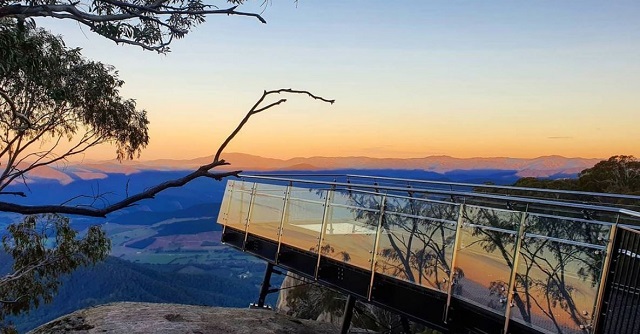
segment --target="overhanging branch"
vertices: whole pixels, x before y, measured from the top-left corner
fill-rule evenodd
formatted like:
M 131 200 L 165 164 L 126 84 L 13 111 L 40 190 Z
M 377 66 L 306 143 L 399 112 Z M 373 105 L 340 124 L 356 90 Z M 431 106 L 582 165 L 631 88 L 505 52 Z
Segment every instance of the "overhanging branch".
M 168 46 L 174 38 L 181 38 L 186 34 L 196 25 L 204 21 L 204 17 L 210 15 L 219 15 L 253 17 L 262 23 L 267 24 L 266 20 L 259 14 L 237 10 L 237 5 L 224 9 L 219 9 L 209 5 L 192 6 L 188 5 L 177 7 L 169 5 L 170 0 L 159 0 L 146 5 L 136 5 L 125 1 L 103 0 L 103 4 L 107 4 L 110 10 L 105 13 L 96 13 L 95 9 L 83 10 L 81 3 L 60 3 L 54 2 L 49 4 L 33 5 L 17 4 L 0 6 L 0 19 L 6 17 L 22 18 L 31 17 L 48 17 L 73 20 L 90 28 L 97 33 L 117 43 L 139 46 L 144 49 L 164 53 L 169 51 Z M 151 28 L 151 32 L 147 30 L 150 26 L 139 26 L 135 27 L 143 35 L 131 33 L 128 29 L 135 28 L 126 21 L 134 21 L 149 22 L 156 25 Z M 108 29 L 102 30 L 106 24 Z
M 266 97 L 273 94 L 289 93 L 306 95 L 314 99 L 333 104 L 335 100 L 326 99 L 315 95 L 307 91 L 288 89 L 277 89 L 279 90 L 264 91 L 262 95 L 245 116 L 238 125 L 219 147 L 212 162 L 201 166 L 194 171 L 182 177 L 161 183 L 135 195 L 129 196 L 122 200 L 113 204 L 100 208 L 63 205 L 24 205 L 7 202 L 0 202 L 0 211 L 5 212 L 13 212 L 27 215 L 49 213 L 69 214 L 96 217 L 104 217 L 110 213 L 130 206 L 142 200 L 154 198 L 156 194 L 170 188 L 174 188 L 183 186 L 195 179 L 203 177 L 219 180 L 232 176 L 239 177 L 240 170 L 224 172 L 211 172 L 212 169 L 225 165 L 230 165 L 226 161 L 219 158 L 226 147 L 240 131 L 252 116 L 286 102 L 286 99 L 281 99 L 261 107 Z M 14 195 L 20 195 L 21 193 L 15 191 Z

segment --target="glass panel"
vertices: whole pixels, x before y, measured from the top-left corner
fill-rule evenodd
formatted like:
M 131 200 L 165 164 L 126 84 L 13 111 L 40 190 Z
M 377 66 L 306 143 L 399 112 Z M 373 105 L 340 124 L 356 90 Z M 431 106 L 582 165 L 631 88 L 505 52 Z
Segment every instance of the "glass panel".
M 264 237 L 277 242 L 282 217 L 282 213 L 286 191 L 286 186 L 282 186 L 262 184 L 256 184 L 255 196 L 247 231 L 252 234 Z
M 222 203 L 220 204 L 220 208 L 218 217 L 217 222 L 222 225 L 226 225 L 228 218 L 229 202 L 232 195 L 234 185 L 235 181 L 232 180 L 227 181 L 223 195 Z
M 251 189 L 254 183 L 242 182 L 234 182 L 233 190 L 230 195 L 230 200 L 229 209 L 227 217 L 227 224 L 225 225 L 244 231 L 246 226 L 251 198 Z
M 520 252 L 512 313 L 512 317 L 517 320 L 539 329 L 543 329 L 555 333 L 585 333 L 584 329 L 590 328 L 605 255 L 603 250 L 553 241 L 547 238 L 525 237 Z
M 291 187 L 290 198 L 287 204 L 286 213 L 282 229 L 281 243 L 290 246 L 298 248 L 305 251 L 318 252 L 318 246 L 322 227 L 322 223 L 326 191 Z
M 448 204 L 404 198 L 388 197 L 385 204 L 384 227 L 379 242 L 375 270 L 380 273 L 416 283 L 423 286 L 447 292 L 450 267 L 452 261 L 456 227 L 456 222 L 459 209 L 458 205 Z
M 525 232 L 550 237 L 601 246 L 606 246 L 608 242 L 611 228 L 610 224 L 604 224 L 600 222 L 580 219 L 559 217 L 554 216 L 531 214 L 527 219 L 527 223 Z
M 334 192 L 334 196 L 331 202 L 325 227 L 324 237 L 322 241 L 322 255 L 366 269 L 370 270 L 379 218 L 380 196 L 368 194 Z M 346 204 L 362 204 L 367 206 L 352 206 Z
M 464 222 L 460 230 L 460 234 L 456 257 L 455 280 L 453 290 L 454 295 L 475 303 L 484 308 L 489 308 L 500 314 L 504 314 L 506 310 L 506 304 L 517 239 L 517 232 L 490 227 L 491 226 L 500 226 L 509 227 L 515 219 L 510 212 L 483 208 L 472 208 L 469 211 L 465 210 Z M 482 222 L 484 225 L 475 225 L 471 222 Z

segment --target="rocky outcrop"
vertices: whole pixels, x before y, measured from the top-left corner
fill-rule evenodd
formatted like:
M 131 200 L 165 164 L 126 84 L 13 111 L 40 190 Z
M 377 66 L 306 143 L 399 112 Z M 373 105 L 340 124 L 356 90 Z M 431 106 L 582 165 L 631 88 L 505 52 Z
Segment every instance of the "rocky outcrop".
M 290 303 L 290 294 L 292 291 L 291 289 L 304 283 L 308 283 L 310 281 L 292 272 L 288 272 L 283 281 L 281 285 L 278 297 L 276 306 L 276 310 L 280 313 L 291 315 L 293 315 L 294 310 Z
M 321 287 L 317 285 L 312 285 L 313 281 L 291 272 L 289 272 L 282 283 L 279 295 L 276 308 L 278 312 L 295 317 L 309 318 L 321 322 L 325 322 L 340 326 L 342 322 L 343 303 L 335 303 L 337 293 Z M 304 292 L 299 291 L 295 296 L 291 295 L 298 289 L 302 289 Z
M 123 302 L 109 304 L 77 311 L 47 323 L 30 332 L 34 334 L 55 333 L 125 333 L 129 334 L 156 333 L 245 334 L 253 333 L 274 334 L 326 334 L 339 332 L 338 328 L 330 324 L 292 318 L 272 311 L 184 305 L 178 304 L 163 304 Z

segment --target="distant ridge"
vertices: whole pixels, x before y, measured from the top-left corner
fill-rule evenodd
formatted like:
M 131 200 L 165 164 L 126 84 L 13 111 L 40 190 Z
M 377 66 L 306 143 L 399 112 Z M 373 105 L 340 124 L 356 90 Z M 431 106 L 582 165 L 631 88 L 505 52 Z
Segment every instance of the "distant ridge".
M 556 155 L 539 157 L 530 159 L 501 157 L 481 158 L 456 158 L 448 156 L 432 156 L 421 158 L 375 158 L 359 156 L 351 157 L 318 157 L 283 159 L 266 158 L 242 153 L 228 153 L 221 157 L 232 164 L 224 169 L 235 169 L 261 171 L 290 170 L 323 170 L 346 169 L 416 169 L 441 173 L 456 170 L 492 169 L 505 170 L 512 170 L 531 176 L 546 176 L 558 174 L 574 174 L 594 165 L 603 159 L 577 158 L 569 158 Z M 212 161 L 213 157 L 209 156 L 188 160 L 157 160 L 145 162 L 133 163 L 133 165 L 172 168 L 193 168 Z
M 603 159 L 579 158 L 569 158 L 556 155 L 538 157 L 529 159 L 501 157 L 481 158 L 456 158 L 448 156 L 432 156 L 420 158 L 375 158 L 358 156 L 350 157 L 318 157 L 283 159 L 268 158 L 242 153 L 226 153 L 221 157 L 232 165 L 220 167 L 221 170 L 276 171 L 293 170 L 302 171 L 348 169 L 378 169 L 421 170 L 441 173 L 459 170 L 477 170 L 482 169 L 515 171 L 519 177 L 546 177 L 554 175 L 573 175 L 585 169 L 593 166 Z M 45 167 L 42 171 L 36 170 L 32 173 L 33 177 L 41 179 L 54 179 L 66 184 L 72 179 L 104 178 L 104 173 L 131 174 L 146 170 L 190 170 L 213 161 L 213 156 L 182 160 L 165 159 L 142 161 L 127 161 L 120 163 L 114 160 L 84 164 L 69 165 L 63 168 L 55 168 Z

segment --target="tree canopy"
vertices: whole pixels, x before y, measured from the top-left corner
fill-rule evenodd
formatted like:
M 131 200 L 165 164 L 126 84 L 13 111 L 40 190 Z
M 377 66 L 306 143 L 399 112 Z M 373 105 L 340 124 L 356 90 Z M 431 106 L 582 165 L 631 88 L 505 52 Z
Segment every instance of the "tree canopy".
M 580 172 L 578 182 L 580 189 L 585 191 L 630 194 L 640 194 L 640 160 L 628 155 L 617 155 L 598 163 L 593 167 Z
M 240 11 L 236 8 L 246 0 L 229 0 L 216 3 L 206 3 L 201 0 L 157 0 L 153 1 L 145 0 L 103 0 L 81 1 L 54 0 L 50 1 L 34 0 L 0 0 L 0 18 L 16 18 L 21 19 L 43 17 L 71 20 L 90 28 L 94 32 L 117 43 L 136 45 L 148 50 L 152 50 L 161 53 L 169 52 L 169 46 L 174 39 L 178 39 L 183 37 L 196 26 L 204 22 L 206 16 L 215 15 L 228 15 L 253 17 L 263 23 L 267 23 L 259 14 Z M 227 8 L 221 8 L 224 3 Z
M 4 161 L 4 168 L 0 177 L 0 191 L 35 168 L 56 162 L 84 152 L 90 147 L 105 143 L 115 144 L 117 159 L 134 158 L 149 141 L 147 116 L 145 111 L 136 109 L 136 101 L 121 97 L 119 90 L 123 84 L 113 67 L 83 58 L 79 50 L 66 47 L 61 38 L 31 24 L 25 24 L 10 20 L 0 20 L 0 114 L 0 160 Z
M 629 155 L 617 155 L 599 162 L 595 165 L 580 172 L 577 178 L 569 179 L 542 179 L 531 177 L 525 177 L 518 180 L 514 185 L 520 187 L 550 189 L 556 189 L 588 192 L 611 193 L 634 195 L 640 194 L 640 161 L 634 157 Z
M 110 241 L 102 230 L 97 226 L 90 227 L 84 237 L 77 239 L 78 232 L 70 227 L 68 218 L 53 214 L 36 216 L 27 216 L 23 223 L 11 225 L 8 229 L 9 234 L 2 236 L 2 250 L 11 255 L 14 260 L 12 273 L 0 278 L 0 322 L 6 314 L 18 314 L 28 310 L 33 307 L 38 307 L 41 302 L 51 302 L 60 284 L 59 276 L 73 271 L 80 266 L 93 264 L 106 258 L 110 250 Z
M 161 183 L 136 194 L 129 195 L 116 202 L 99 205 L 73 205 L 67 202 L 41 205 L 26 205 L 3 199 L 16 195 L 26 197 L 26 193 L 5 191 L 8 186 L 21 181 L 26 184 L 28 173 L 36 168 L 60 162 L 100 144 L 109 143 L 115 146 L 117 159 L 133 159 L 149 143 L 148 122 L 146 111 L 137 109 L 135 101 L 121 96 L 120 89 L 124 83 L 112 66 L 83 58 L 79 49 L 66 47 L 62 38 L 35 26 L 34 17 L 49 17 L 72 20 L 89 27 L 95 32 L 118 43 L 135 45 L 165 54 L 172 39 L 184 37 L 195 25 L 204 22 L 205 16 L 220 14 L 253 17 L 264 23 L 261 15 L 235 10 L 244 0 L 221 1 L 233 5 L 225 9 L 197 0 L 120 1 L 98 0 L 89 2 L 0 0 L 0 167 L 0 211 L 18 213 L 26 216 L 22 222 L 11 224 L 3 234 L 2 247 L 14 260 L 12 272 L 0 277 L 0 331 L 3 316 L 23 312 L 53 299 L 61 276 L 81 266 L 103 260 L 109 252 L 109 240 L 99 226 L 91 227 L 82 239 L 69 225 L 69 220 L 59 214 L 71 214 L 100 217 L 132 205 L 141 200 L 153 198 L 157 193 L 173 187 L 180 187 L 197 178 L 204 177 L 218 180 L 241 171 L 211 172 L 214 168 L 229 164 L 221 158 L 223 150 L 253 116 L 286 102 L 284 98 L 268 101 L 279 94 L 302 94 L 324 102 L 335 102 L 303 90 L 279 89 L 264 92 L 218 149 L 212 161 L 177 179 Z

